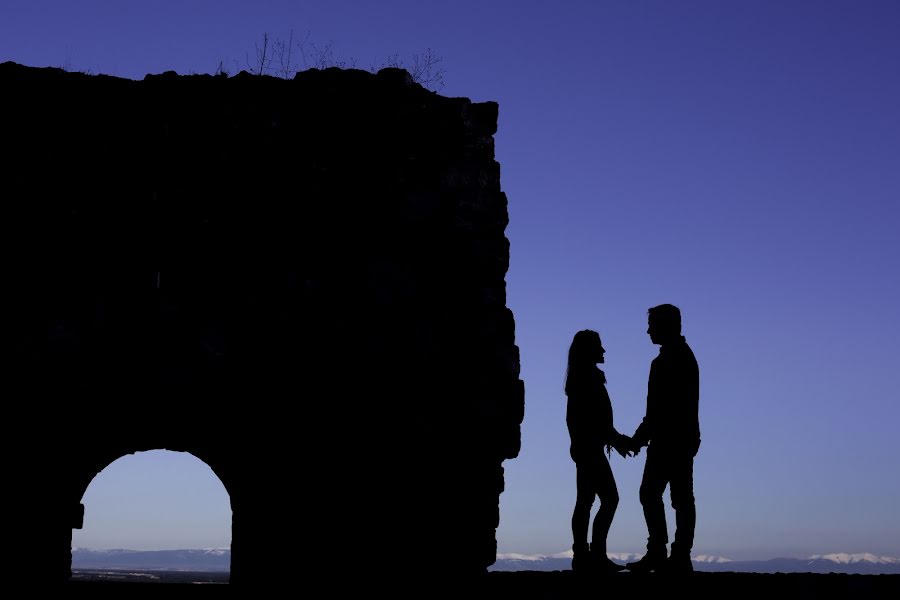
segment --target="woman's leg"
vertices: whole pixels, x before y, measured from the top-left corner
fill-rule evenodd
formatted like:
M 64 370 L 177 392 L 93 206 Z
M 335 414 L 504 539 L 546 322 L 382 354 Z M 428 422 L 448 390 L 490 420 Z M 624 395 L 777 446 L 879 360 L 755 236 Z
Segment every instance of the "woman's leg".
M 599 557 L 606 557 L 606 539 L 618 505 L 619 497 L 614 477 L 607 459 L 601 456 L 598 462 L 597 475 L 597 494 L 600 498 L 600 507 L 594 520 L 591 547 L 592 553 Z
M 576 463 L 576 481 L 577 491 L 576 502 L 572 516 L 573 550 L 577 552 L 582 549 L 586 550 L 588 546 L 587 539 L 591 508 L 596 494 L 596 468 L 593 464 L 583 463 Z

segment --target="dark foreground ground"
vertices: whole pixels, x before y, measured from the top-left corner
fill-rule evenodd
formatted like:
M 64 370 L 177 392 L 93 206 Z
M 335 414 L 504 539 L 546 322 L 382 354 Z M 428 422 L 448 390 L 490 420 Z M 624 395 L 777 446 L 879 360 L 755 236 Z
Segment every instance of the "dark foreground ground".
M 140 569 L 73 569 L 72 576 L 72 584 L 79 584 L 74 587 L 88 583 L 93 584 L 116 583 L 130 584 L 134 583 L 145 584 L 212 584 L 227 585 L 229 581 L 229 573 L 225 571 L 160 571 Z
M 595 578 L 576 575 L 570 571 L 552 572 L 499 572 L 468 580 L 430 578 L 423 574 L 385 577 L 378 581 L 348 573 L 346 577 L 322 577 L 313 583 L 306 574 L 287 573 L 265 586 L 248 587 L 227 585 L 183 583 L 190 580 L 217 579 L 205 576 L 197 577 L 182 573 L 173 576 L 183 578 L 181 583 L 164 583 L 168 578 L 153 579 L 133 571 L 129 577 L 77 578 L 66 585 L 69 595 L 83 597 L 201 597 L 263 597 L 268 592 L 288 592 L 298 596 L 370 598 L 459 598 L 466 600 L 482 598 L 537 600 L 596 598 L 626 600 L 649 598 L 680 600 L 750 598 L 766 600 L 783 597 L 798 600 L 809 598 L 882 598 L 896 600 L 900 597 L 900 575 L 697 573 L 687 576 L 671 577 L 625 573 Z

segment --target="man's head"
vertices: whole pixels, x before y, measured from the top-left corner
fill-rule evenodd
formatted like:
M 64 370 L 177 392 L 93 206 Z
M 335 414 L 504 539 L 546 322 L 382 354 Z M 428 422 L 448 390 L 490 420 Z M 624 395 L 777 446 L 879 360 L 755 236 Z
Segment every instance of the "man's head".
M 653 307 L 648 310 L 648 327 L 647 332 L 653 344 L 664 344 L 670 341 L 677 339 L 681 336 L 681 316 L 680 311 L 676 306 L 669 304 L 664 304 Z

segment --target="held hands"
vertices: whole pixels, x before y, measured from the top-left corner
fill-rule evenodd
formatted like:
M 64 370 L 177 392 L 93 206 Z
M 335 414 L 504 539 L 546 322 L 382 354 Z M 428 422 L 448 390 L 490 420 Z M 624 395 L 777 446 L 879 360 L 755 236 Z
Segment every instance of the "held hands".
M 624 435 L 620 435 L 616 442 L 612 444 L 613 448 L 624 458 L 636 455 L 639 451 L 639 447 L 636 448 L 631 437 Z
M 636 456 L 640 453 L 641 447 L 640 443 L 635 442 L 632 437 L 625 436 L 628 441 L 628 449 L 632 452 L 632 456 Z

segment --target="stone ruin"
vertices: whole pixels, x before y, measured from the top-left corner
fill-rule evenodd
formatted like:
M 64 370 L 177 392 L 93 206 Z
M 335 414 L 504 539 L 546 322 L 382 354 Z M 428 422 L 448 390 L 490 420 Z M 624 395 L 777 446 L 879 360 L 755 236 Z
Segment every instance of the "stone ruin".
M 232 583 L 259 583 L 279 570 L 297 574 L 338 572 L 481 573 L 495 560 L 499 494 L 503 491 L 503 461 L 518 455 L 524 396 L 511 311 L 506 307 L 505 276 L 508 266 L 507 205 L 494 152 L 498 104 L 440 96 L 413 83 L 405 71 L 310 70 L 288 80 L 240 74 L 233 77 L 166 73 L 137 81 L 0 64 L 3 202 L 8 233 L 7 328 L 13 342 L 5 478 L 9 540 L 22 555 L 12 567 L 35 581 L 65 581 L 70 575 L 72 529 L 83 525 L 82 495 L 96 474 L 124 454 L 156 448 L 190 452 L 210 466 L 229 492 L 232 508 Z

